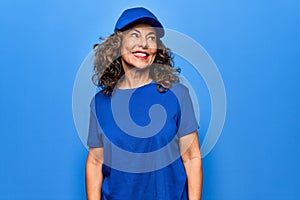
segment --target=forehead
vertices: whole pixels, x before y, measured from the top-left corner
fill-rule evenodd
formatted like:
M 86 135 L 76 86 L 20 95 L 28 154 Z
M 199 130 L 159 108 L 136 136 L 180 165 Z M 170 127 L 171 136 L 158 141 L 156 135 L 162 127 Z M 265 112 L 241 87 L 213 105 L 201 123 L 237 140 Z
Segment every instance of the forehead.
M 134 25 L 127 30 L 130 31 L 136 30 L 140 32 L 148 33 L 153 32 L 155 35 L 156 33 L 156 32 L 155 28 L 148 24 L 147 24 L 141 23 L 143 24 L 138 24 Z

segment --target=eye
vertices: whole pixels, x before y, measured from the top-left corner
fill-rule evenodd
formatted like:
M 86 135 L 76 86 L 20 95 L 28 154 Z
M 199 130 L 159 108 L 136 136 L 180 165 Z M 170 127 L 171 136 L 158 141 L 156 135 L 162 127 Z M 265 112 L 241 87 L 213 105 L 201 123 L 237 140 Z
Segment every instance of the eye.
M 131 37 L 136 37 L 137 39 L 138 35 L 137 33 L 136 33 L 131 33 Z
M 149 35 L 148 40 L 153 41 L 157 40 L 156 39 L 156 37 L 154 36 L 150 36 Z

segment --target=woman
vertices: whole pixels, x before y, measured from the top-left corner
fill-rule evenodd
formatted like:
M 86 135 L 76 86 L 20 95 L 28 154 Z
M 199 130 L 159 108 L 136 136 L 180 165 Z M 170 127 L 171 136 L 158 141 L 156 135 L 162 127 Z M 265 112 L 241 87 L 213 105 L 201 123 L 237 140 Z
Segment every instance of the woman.
M 166 48 L 161 40 L 165 33 L 163 27 L 156 17 L 147 9 L 139 7 L 125 10 L 117 21 L 114 33 L 100 44 L 95 45 L 94 82 L 103 89 L 96 94 L 91 103 L 91 114 L 88 140 L 89 152 L 86 163 L 86 191 L 88 200 L 100 199 L 109 200 L 125 199 L 132 200 L 177 200 L 197 200 L 201 199 L 202 183 L 202 171 L 200 151 L 197 132 L 198 125 L 194 115 L 192 104 L 187 88 L 178 82 L 177 70 L 173 68 L 173 61 L 170 50 Z M 119 152 L 131 152 L 134 156 L 138 154 L 138 159 L 128 156 Z

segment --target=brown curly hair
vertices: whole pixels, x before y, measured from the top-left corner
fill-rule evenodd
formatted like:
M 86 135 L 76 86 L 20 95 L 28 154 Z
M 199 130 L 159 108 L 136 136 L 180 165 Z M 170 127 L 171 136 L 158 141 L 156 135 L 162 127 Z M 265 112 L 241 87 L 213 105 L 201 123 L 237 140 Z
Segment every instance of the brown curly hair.
M 122 66 L 121 61 L 121 55 L 120 50 L 122 38 L 122 32 L 118 31 L 112 34 L 108 37 L 104 39 L 100 38 L 103 42 L 99 44 L 95 44 L 93 48 L 95 52 L 94 69 L 94 73 L 92 77 L 92 80 L 95 85 L 102 88 L 102 93 L 109 95 L 113 92 L 116 85 L 121 78 L 125 73 Z M 150 67 L 150 76 L 157 85 L 157 90 L 160 92 L 166 92 L 172 85 L 172 83 L 179 82 L 179 79 L 176 73 L 180 73 L 180 69 L 174 68 L 174 63 L 172 53 L 170 49 L 166 47 L 160 39 L 157 39 L 157 49 L 156 56 L 154 61 Z

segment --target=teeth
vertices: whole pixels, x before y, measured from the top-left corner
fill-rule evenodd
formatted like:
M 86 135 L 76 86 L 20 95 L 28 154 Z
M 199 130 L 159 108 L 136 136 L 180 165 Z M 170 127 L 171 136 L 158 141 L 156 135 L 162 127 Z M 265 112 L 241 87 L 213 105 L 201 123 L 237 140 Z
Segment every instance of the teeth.
M 138 53 L 134 53 L 134 55 L 144 57 L 148 56 L 146 55 L 148 54 L 144 53 L 136 52 Z

